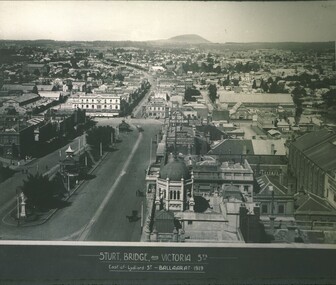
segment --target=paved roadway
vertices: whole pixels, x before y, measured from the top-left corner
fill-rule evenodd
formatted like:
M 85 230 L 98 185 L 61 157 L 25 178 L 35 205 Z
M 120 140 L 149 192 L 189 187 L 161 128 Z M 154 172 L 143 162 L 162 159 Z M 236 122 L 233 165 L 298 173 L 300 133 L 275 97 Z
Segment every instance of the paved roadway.
M 92 225 L 79 236 L 79 240 L 102 241 L 139 241 L 141 236 L 141 231 L 140 227 L 141 219 L 141 203 L 145 203 L 144 198 L 136 196 L 136 189 L 143 191 L 145 188 L 145 170 L 148 166 L 150 148 L 151 140 L 159 130 L 160 126 L 159 121 L 153 121 L 152 125 L 142 125 L 145 131 L 138 134 L 137 140 L 135 140 L 134 133 L 130 134 L 132 140 L 134 140 L 135 144 L 128 158 L 122 161 L 120 165 L 121 169 L 118 177 L 112 179 L 113 183 L 109 183 L 109 193 L 105 198 L 101 206 L 96 212 L 90 222 L 96 222 Z M 131 215 L 132 210 L 138 211 L 138 220 L 133 222 L 129 222 L 126 216 Z M 136 123 L 140 123 L 146 120 L 136 120 Z
M 117 145 L 118 150 L 108 154 L 104 160 L 93 173 L 96 177 L 85 182 L 69 200 L 72 204 L 68 207 L 58 210 L 54 216 L 43 225 L 26 227 L 22 226 L 18 227 L 7 225 L 1 222 L 0 229 L 0 235 L 2 239 L 59 240 L 73 240 L 140 241 L 140 220 L 130 224 L 125 216 L 130 214 L 133 209 L 140 212 L 141 198 L 135 196 L 136 190 L 144 188 L 145 176 L 145 170 L 148 165 L 151 138 L 161 129 L 161 122 L 156 120 L 140 120 L 132 119 L 136 125 L 143 123 L 144 132 L 140 133 L 135 130 L 127 134 L 123 133 L 120 135 L 122 142 Z M 120 119 L 99 119 L 99 125 L 109 124 L 113 125 L 119 123 Z
M 140 240 L 140 223 L 123 223 L 124 232 L 116 231 L 107 235 L 102 234 L 100 229 L 98 234 L 92 234 L 91 229 L 98 217 L 103 216 L 103 228 L 109 227 L 109 223 L 104 223 L 107 219 L 105 207 L 112 208 L 114 222 L 119 221 L 125 222 L 127 212 L 128 216 L 131 210 L 140 210 L 141 202 L 130 189 L 134 191 L 144 185 L 144 170 L 148 166 L 150 143 L 151 139 L 160 130 L 161 121 L 147 119 L 132 119 L 128 118 L 127 122 L 143 126 L 145 132 L 140 134 L 135 130 L 128 134 L 121 134 L 122 142 L 119 146 L 120 150 L 107 155 L 106 159 L 95 171 L 96 178 L 90 181 L 85 182 L 80 191 L 69 200 L 73 204 L 69 207 L 59 210 L 46 224 L 35 227 L 26 227 L 22 226 L 18 228 L 5 224 L 4 219 L 8 212 L 15 207 L 15 187 L 22 185 L 22 181 L 26 178 L 26 174 L 19 172 L 1 184 L 0 207 L 0 238 L 7 239 L 39 239 L 43 240 L 70 239 L 93 239 L 100 240 L 105 238 L 115 240 Z M 57 151 L 30 163 L 26 168 L 32 173 L 50 171 L 54 169 L 60 158 L 63 158 L 67 146 Z M 140 118 L 142 106 L 146 103 L 151 90 L 155 88 L 156 84 L 151 75 L 145 72 L 151 84 L 151 88 L 135 109 L 134 113 L 136 118 Z M 115 126 L 121 122 L 121 117 L 111 119 L 98 119 L 98 125 L 111 125 Z M 70 144 L 76 151 L 79 145 L 77 138 Z M 113 203 L 109 203 L 112 195 L 117 196 Z M 135 227 L 139 228 L 135 234 L 130 234 Z M 99 189 L 97 192 L 91 189 Z M 98 229 L 102 227 L 99 223 Z

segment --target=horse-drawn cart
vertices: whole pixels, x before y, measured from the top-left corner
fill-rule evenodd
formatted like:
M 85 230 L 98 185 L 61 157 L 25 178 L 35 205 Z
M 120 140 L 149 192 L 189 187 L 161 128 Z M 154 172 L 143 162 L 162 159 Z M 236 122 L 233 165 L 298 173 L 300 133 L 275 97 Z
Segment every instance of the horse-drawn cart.
M 136 210 L 132 210 L 132 214 L 131 215 L 127 215 L 126 217 L 129 221 L 130 222 L 135 222 L 139 220 L 140 218 L 138 216 L 138 211 Z

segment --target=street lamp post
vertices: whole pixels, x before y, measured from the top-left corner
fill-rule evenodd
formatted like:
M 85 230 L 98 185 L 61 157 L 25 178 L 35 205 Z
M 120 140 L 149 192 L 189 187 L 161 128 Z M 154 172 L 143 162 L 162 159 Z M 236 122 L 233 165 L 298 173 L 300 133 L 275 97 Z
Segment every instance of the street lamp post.
M 70 195 L 70 175 L 71 174 L 67 173 L 67 185 L 68 195 Z
M 271 193 L 271 214 L 269 218 L 270 218 L 270 228 L 273 235 L 274 232 L 274 223 L 275 219 L 274 212 L 274 193 L 273 186 L 269 186 L 269 189 Z
M 16 189 L 16 194 L 17 210 L 17 226 L 21 225 L 20 224 L 20 197 L 21 189 L 22 188 L 18 187 Z
M 141 206 L 141 234 L 142 234 L 144 223 L 144 206 L 142 201 Z

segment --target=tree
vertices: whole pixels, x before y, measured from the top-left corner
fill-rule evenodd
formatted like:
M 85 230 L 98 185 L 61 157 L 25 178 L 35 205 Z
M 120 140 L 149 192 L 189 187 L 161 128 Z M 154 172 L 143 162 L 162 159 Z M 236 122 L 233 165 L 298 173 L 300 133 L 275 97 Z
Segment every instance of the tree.
M 324 101 L 327 106 L 328 107 L 332 107 L 336 106 L 336 93 L 335 89 L 333 89 L 326 92 L 326 93 L 322 95 L 322 97 Z
M 263 90 L 264 92 L 268 92 L 269 88 L 267 83 L 262 79 L 261 78 L 261 82 L 260 86 Z
M 200 95 L 200 91 L 196 89 L 192 88 L 187 88 L 185 91 L 185 100 L 195 102 L 196 100 L 197 99 L 193 96 L 196 96 Z
M 39 173 L 34 174 L 36 175 L 29 174 L 26 180 L 23 181 L 22 191 L 27 199 L 27 206 L 34 209 L 35 208 L 42 210 L 49 209 L 52 207 L 54 199 L 54 192 L 55 188 L 53 182 L 49 180 L 48 176 L 44 176 Z
M 276 81 L 273 81 L 270 86 L 269 91 L 271 93 L 278 93 L 278 89 L 279 89 L 277 84 Z
M 32 93 L 38 94 L 38 89 L 36 84 L 33 88 Z
M 70 61 L 72 68 L 78 68 L 77 62 L 75 58 L 71 58 Z
M 101 143 L 102 143 L 102 147 L 106 149 L 110 145 L 114 142 L 113 141 L 115 131 L 113 127 L 107 126 L 98 126 L 100 127 L 95 127 L 89 130 L 86 137 L 88 144 L 95 148 L 99 148 Z
M 114 76 L 115 81 L 116 80 L 123 81 L 124 80 L 124 76 L 120 73 L 119 73 L 115 75 Z
M 256 84 L 256 80 L 253 80 L 252 89 L 257 89 Z
M 0 163 L 0 183 L 4 181 L 13 175 L 14 175 L 15 171 L 11 169 L 8 167 L 3 167 L 2 163 L 1 165 Z
M 217 89 L 216 85 L 212 84 L 210 84 L 208 88 L 210 100 L 213 102 L 215 102 L 215 101 L 217 97 Z
M 306 92 L 304 88 L 297 87 L 292 91 L 292 95 L 293 101 L 295 105 L 295 118 L 296 124 L 298 124 L 300 120 L 301 115 L 303 111 L 302 101 L 302 97 L 306 95 Z
M 33 73 L 35 74 L 33 75 L 40 76 L 40 72 L 39 69 L 35 69 Z

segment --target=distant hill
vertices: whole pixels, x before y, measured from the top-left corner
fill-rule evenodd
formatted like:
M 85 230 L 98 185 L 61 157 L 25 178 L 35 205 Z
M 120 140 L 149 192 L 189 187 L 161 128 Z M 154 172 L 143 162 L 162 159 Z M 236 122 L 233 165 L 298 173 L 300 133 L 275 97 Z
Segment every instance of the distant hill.
M 211 43 L 211 42 L 198 35 L 194 34 L 184 34 L 186 35 L 181 35 L 170 38 L 167 40 L 165 41 L 177 43 L 196 44 L 202 44 Z
M 208 51 L 220 52 L 226 50 L 246 50 L 269 49 L 300 50 L 312 50 L 316 51 L 323 50 L 335 51 L 335 41 L 325 42 L 253 42 L 241 43 L 237 42 L 215 43 L 209 41 L 197 35 L 180 35 L 182 36 L 173 37 L 169 39 L 149 41 L 69 41 L 59 41 L 46 39 L 34 40 L 0 40 L 0 58 L 7 59 L 16 55 L 15 54 L 9 55 L 6 53 L 8 49 L 7 45 L 32 46 L 41 46 L 51 48 L 55 48 L 59 47 L 66 48 L 82 48 L 101 50 L 108 50 L 112 48 L 123 48 L 127 47 L 142 48 L 192 48 L 196 47 Z

